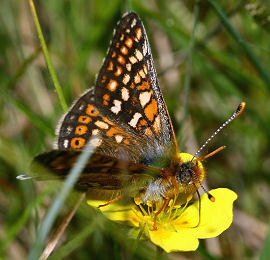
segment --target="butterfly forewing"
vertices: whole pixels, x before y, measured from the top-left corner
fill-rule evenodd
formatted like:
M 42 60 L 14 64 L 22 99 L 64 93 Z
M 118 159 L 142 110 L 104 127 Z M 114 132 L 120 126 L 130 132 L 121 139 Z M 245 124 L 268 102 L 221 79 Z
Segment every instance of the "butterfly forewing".
M 160 157 L 171 157 L 177 152 L 177 147 L 174 133 L 169 115 L 159 87 L 148 41 L 142 22 L 135 13 L 129 13 L 121 19 L 116 28 L 110 48 L 97 78 L 96 86 L 80 97 L 63 119 L 59 131 L 58 148 L 63 149 L 82 149 L 92 135 L 100 135 L 100 141 L 96 145 L 98 153 L 114 157 L 142 163 L 148 165 L 156 159 Z
M 175 152 L 177 148 L 173 129 L 162 94 L 160 90 L 150 48 L 145 30 L 141 20 L 135 13 L 130 13 L 121 19 L 117 27 L 109 50 L 98 77 L 95 90 L 96 97 L 96 101 L 106 116 L 118 121 L 120 126 L 122 126 L 129 132 L 134 132 L 140 136 L 147 136 L 150 141 L 156 144 L 157 149 L 155 149 L 157 153 L 167 152 L 168 146 Z

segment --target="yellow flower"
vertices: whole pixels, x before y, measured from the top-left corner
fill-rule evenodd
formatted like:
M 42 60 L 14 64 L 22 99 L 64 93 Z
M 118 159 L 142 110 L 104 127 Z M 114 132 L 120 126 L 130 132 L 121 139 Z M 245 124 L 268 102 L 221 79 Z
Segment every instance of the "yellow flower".
M 113 203 L 105 207 L 102 207 L 101 210 L 108 218 L 114 221 L 127 221 L 137 229 L 137 233 L 141 232 L 144 236 L 149 238 L 152 242 L 162 248 L 167 252 L 178 251 L 192 251 L 196 250 L 199 244 L 199 239 L 211 238 L 217 236 L 227 229 L 231 225 L 233 218 L 233 202 L 237 199 L 237 194 L 230 190 L 225 188 L 221 188 L 209 191 L 209 193 L 216 199 L 213 203 L 208 197 L 206 193 L 201 196 L 201 209 L 199 214 L 199 200 L 189 206 L 176 207 L 171 202 L 167 210 L 158 215 L 156 224 L 157 230 L 153 229 L 155 212 L 150 203 L 146 208 L 139 204 L 135 206 L 123 206 Z M 95 206 L 102 204 L 100 201 L 88 201 L 88 204 Z

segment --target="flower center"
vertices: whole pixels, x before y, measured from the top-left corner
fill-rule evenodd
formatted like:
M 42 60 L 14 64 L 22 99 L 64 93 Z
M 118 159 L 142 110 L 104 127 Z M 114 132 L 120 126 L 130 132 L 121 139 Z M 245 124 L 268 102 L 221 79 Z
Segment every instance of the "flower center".
M 148 226 L 149 230 L 157 229 L 162 227 L 168 229 L 169 227 L 169 229 L 173 228 L 172 223 L 172 221 L 180 217 L 185 210 L 189 202 L 192 198 L 191 194 L 187 199 L 186 203 L 183 205 L 175 205 L 176 198 L 170 200 L 166 208 L 162 209 L 160 213 L 160 209 L 163 207 L 163 203 L 155 205 L 152 204 L 151 201 L 147 201 L 146 204 L 143 204 L 141 199 L 139 198 L 134 198 L 134 201 L 137 207 L 134 210 L 134 212 L 138 218 L 141 226 L 143 227 Z

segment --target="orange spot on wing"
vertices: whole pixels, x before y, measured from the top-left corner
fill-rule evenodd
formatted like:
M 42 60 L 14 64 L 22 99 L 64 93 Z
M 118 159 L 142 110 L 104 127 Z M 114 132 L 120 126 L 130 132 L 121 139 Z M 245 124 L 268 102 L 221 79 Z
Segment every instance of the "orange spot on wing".
M 108 66 L 107 69 L 107 70 L 112 71 L 113 69 L 113 65 L 112 61 L 110 61 Z
M 109 106 L 110 96 L 107 94 L 105 94 L 103 97 L 103 104 L 107 106 L 108 104 Z
M 75 130 L 75 134 L 80 135 L 82 135 L 88 132 L 88 129 L 86 125 L 80 125 L 78 126 L 77 126 Z
M 153 133 L 149 127 L 145 129 L 145 133 L 147 136 L 151 136 L 152 138 L 153 134 Z
M 161 127 L 160 119 L 160 115 L 158 115 L 155 119 L 154 124 L 153 122 L 153 127 L 155 132 L 158 133 L 160 132 L 160 125 Z
M 138 27 L 135 31 L 136 37 L 139 41 L 140 40 L 142 36 L 142 31 L 140 27 Z
M 146 90 L 150 89 L 150 85 L 148 81 L 143 81 L 141 85 L 137 86 L 137 89 L 140 90 Z
M 112 56 L 112 58 L 116 57 L 116 53 L 117 52 L 113 51 Z
M 124 46 L 123 45 L 120 49 L 120 50 L 123 55 L 127 55 L 128 53 L 128 49 Z
M 147 125 L 147 121 L 144 119 L 140 119 L 140 120 L 137 126 L 138 130 L 142 130 L 142 127 Z
M 105 83 L 105 82 L 107 78 L 104 74 L 102 77 L 102 78 L 101 82 L 104 83 Z
M 119 55 L 117 59 L 118 62 L 123 65 L 124 63 L 125 65 L 125 60 L 123 56 Z
M 123 142 L 123 143 L 127 145 L 131 143 L 130 142 L 128 139 L 124 139 Z
M 147 106 L 146 107 L 144 110 L 144 112 L 147 118 L 151 121 L 153 121 L 153 120 L 155 116 L 158 112 L 157 101 L 153 98 L 150 104 Z
M 113 124 L 110 120 L 105 117 L 100 118 L 105 122 L 109 124 L 109 125 L 113 125 Z
M 71 148 L 78 149 L 82 148 L 83 147 L 85 143 L 85 139 L 80 137 L 76 137 L 72 139 L 70 143 Z
M 108 84 L 107 87 L 109 90 L 113 92 L 114 91 L 115 91 L 118 85 L 117 81 L 111 79 Z
M 131 38 L 127 38 L 125 42 L 126 46 L 129 48 L 131 48 L 133 44 L 133 40 Z
M 116 66 L 116 70 L 114 74 L 116 76 L 120 76 L 122 72 L 122 68 L 120 66 Z
M 83 123 L 87 124 L 91 122 L 93 120 L 88 116 L 81 116 L 78 118 L 78 122 L 81 123 Z
M 106 136 L 111 137 L 115 135 L 116 134 L 118 134 L 122 132 L 120 131 L 119 130 L 119 129 L 115 127 L 111 127 L 106 133 Z
M 99 115 L 99 111 L 93 106 L 95 105 L 89 104 L 87 105 L 86 114 L 87 114 L 91 116 L 98 116 Z

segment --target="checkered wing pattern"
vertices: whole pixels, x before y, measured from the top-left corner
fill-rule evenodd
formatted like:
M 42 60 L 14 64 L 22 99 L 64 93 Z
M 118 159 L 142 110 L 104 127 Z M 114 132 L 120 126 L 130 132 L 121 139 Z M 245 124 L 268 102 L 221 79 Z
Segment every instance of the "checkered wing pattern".
M 63 149 L 82 149 L 92 135 L 100 135 L 100 142 L 96 144 L 97 148 L 97 152 L 118 158 L 123 158 L 148 165 L 159 157 L 172 156 L 177 152 L 176 140 L 171 122 L 158 82 L 146 33 L 141 20 L 135 13 L 129 13 L 121 19 L 116 28 L 108 53 L 97 78 L 96 86 L 90 90 L 80 98 L 66 115 L 63 120 L 59 131 L 58 148 Z

